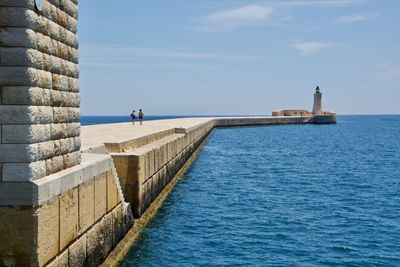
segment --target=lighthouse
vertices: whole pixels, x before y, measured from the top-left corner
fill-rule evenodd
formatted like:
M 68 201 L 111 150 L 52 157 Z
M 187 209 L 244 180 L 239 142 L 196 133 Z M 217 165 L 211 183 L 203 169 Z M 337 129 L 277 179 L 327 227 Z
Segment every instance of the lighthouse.
M 314 95 L 314 101 L 312 114 L 315 115 L 323 114 L 322 113 L 322 92 L 321 94 L 320 89 L 318 85 L 316 88 L 316 91 Z

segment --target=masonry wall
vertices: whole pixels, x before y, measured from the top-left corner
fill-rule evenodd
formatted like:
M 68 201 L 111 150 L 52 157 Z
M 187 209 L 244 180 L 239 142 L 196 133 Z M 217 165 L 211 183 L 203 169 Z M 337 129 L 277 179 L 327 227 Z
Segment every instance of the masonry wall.
M 45 176 L 76 165 L 80 163 L 80 110 L 78 53 L 77 24 L 78 13 L 77 0 L 52 0 L 44 1 L 43 11 L 36 10 L 34 0 L 0 0 L 0 143 L 0 181 L 25 181 L 37 179 Z
M 44 0 L 43 10 L 38 11 L 34 0 L 0 0 L 0 223 L 0 266 L 97 266 L 130 228 L 133 224 L 130 206 L 124 200 L 110 155 L 84 155 L 82 160 L 80 136 L 80 112 L 77 22 L 78 16 L 78 0 Z
M 14 193 L 1 190 L 5 187 L 0 187 L 0 200 L 3 205 L 0 208 L 0 266 L 96 266 L 101 263 L 118 242 L 129 230 L 133 224 L 133 219 L 130 206 L 125 202 L 110 155 L 84 154 L 82 163 L 76 166 L 49 176 L 36 180 L 32 183 L 30 187 L 17 189 L 15 198 L 6 197 Z M 30 199 L 18 198 L 26 195 L 30 196 Z
M 213 122 L 190 129 L 175 129 L 175 134 L 165 137 L 143 146 L 137 149 L 125 147 L 124 152 L 115 153 L 111 153 L 118 175 L 121 187 L 126 201 L 130 203 L 135 219 L 140 217 L 174 177 L 203 141 L 210 133 L 214 126 Z

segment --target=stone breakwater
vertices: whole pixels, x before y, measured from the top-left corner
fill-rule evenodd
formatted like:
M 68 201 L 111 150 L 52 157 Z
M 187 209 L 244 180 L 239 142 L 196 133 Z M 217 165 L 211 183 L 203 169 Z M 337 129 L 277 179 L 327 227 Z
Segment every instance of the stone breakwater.
M 312 117 L 258 117 L 254 118 L 202 118 L 163 120 L 146 122 L 144 126 L 133 126 L 129 123 L 86 126 L 82 127 L 81 134 L 82 143 L 80 164 L 27 183 L 0 183 L 0 220 L 3 224 L 0 228 L 0 253 L 1 265 L 8 266 L 96 266 L 105 260 L 112 250 L 126 234 L 154 201 L 165 189 L 215 127 L 225 127 L 313 123 Z
M 270 117 L 256 118 L 203 118 L 167 120 L 148 122 L 143 127 L 133 126 L 128 123 L 122 124 L 100 125 L 83 127 L 82 134 L 82 148 L 84 152 L 106 153 L 112 158 L 119 180 L 119 185 L 124 195 L 124 199 L 131 207 L 134 219 L 140 219 L 157 198 L 166 191 L 171 190 L 165 188 L 175 179 L 177 174 L 182 170 L 193 155 L 216 127 L 264 126 L 269 125 L 315 123 L 314 117 Z M 336 123 L 336 118 L 325 118 L 324 123 Z M 119 252 L 123 255 L 127 251 L 126 247 Z M 114 257 L 120 259 L 121 255 Z M 156 212 L 152 208 L 151 213 Z
M 336 122 L 336 117 L 327 117 L 323 119 L 312 117 L 269 117 L 265 118 L 235 118 L 183 119 L 167 120 L 162 123 L 178 126 L 173 129 L 169 129 L 158 132 L 152 133 L 136 139 L 123 142 L 105 142 L 105 149 L 112 158 L 119 178 L 121 188 L 124 194 L 125 199 L 131 206 L 135 218 L 139 218 L 170 181 L 207 137 L 215 127 L 230 127 L 266 125 L 292 124 L 315 123 L 331 123 Z M 101 128 L 105 126 L 95 126 L 92 128 Z
M 142 127 L 134 127 L 129 123 L 80 127 L 79 65 L 78 60 L 78 0 L 0 0 L 0 266 L 96 266 L 103 262 L 111 251 L 159 196 L 177 180 L 172 181 L 192 159 L 199 147 L 215 127 L 223 127 L 299 123 L 331 123 L 337 121 L 335 116 L 244 118 L 210 118 L 182 119 L 148 122 Z

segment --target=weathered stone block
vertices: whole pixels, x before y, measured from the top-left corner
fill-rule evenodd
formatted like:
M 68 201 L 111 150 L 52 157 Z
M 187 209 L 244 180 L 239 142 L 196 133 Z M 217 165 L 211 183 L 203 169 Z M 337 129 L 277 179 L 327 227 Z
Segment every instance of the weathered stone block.
M 14 27 L 29 28 L 36 31 L 40 31 L 40 20 L 37 15 L 34 11 L 27 8 L 21 7 L 0 7 L 0 26 L 7 27 Z
M 30 162 L 37 161 L 39 158 L 39 151 L 38 144 L 0 144 L 0 161 L 3 162 L 17 163 Z
M 80 164 L 81 160 L 81 153 L 80 151 L 76 151 L 76 152 L 69 153 L 62 156 L 63 158 L 63 165 L 65 169 Z
M 2 105 L 24 105 L 45 106 L 50 105 L 52 101 L 50 97 L 49 97 L 51 90 L 47 89 L 37 88 L 39 87 L 21 86 L 2 86 Z
M 69 47 L 65 50 L 67 53 L 67 58 L 64 58 L 74 63 L 78 63 L 79 58 L 78 51 L 78 50 L 71 47 Z
M 106 176 L 107 178 L 106 172 L 95 177 L 95 221 L 99 220 L 107 211 L 107 183 Z
M 67 248 L 65 251 L 64 251 L 52 261 L 45 267 L 66 267 L 70 266 L 69 263 L 69 252 Z
M 112 247 L 113 241 L 113 236 L 112 223 L 113 221 L 112 214 L 109 214 L 96 224 L 93 228 L 88 231 L 87 236 L 87 264 L 90 266 L 98 266 L 108 254 Z
M 60 250 L 64 249 L 64 248 L 78 236 L 78 222 L 79 214 L 78 201 L 79 197 L 78 192 L 78 187 L 65 193 L 60 196 Z
M 86 235 L 83 235 L 71 245 L 69 247 L 69 266 L 73 267 L 86 266 L 86 256 L 87 258 L 86 249 L 87 239 Z
M 124 225 L 123 219 L 123 215 L 122 204 L 119 204 L 114 208 L 112 212 L 113 222 L 113 246 L 115 247 L 122 238 L 123 234 L 123 223 Z
M 40 178 L 46 175 L 46 166 L 45 161 L 36 161 L 38 162 L 26 163 L 2 163 L 2 181 L 27 181 Z
M 37 210 L 35 215 L 37 218 L 38 231 L 37 234 L 37 246 L 38 262 L 40 266 L 44 265 L 51 259 L 57 255 L 59 251 L 59 233 L 60 229 L 59 220 L 59 199 L 60 198 L 56 197 L 44 204 Z
M 119 202 L 119 197 L 117 189 L 117 185 L 115 180 L 116 178 L 110 170 L 108 173 L 107 171 L 107 211 L 111 211 Z
M 0 124 L 6 124 L 10 125 L 21 124 L 46 124 L 52 122 L 53 118 L 53 111 L 51 107 L 37 106 L 28 106 L 6 105 L 0 105 Z
M 25 7 L 34 10 L 35 8 L 34 0 L 0 0 L 0 2 L 1 6 L 8 7 Z
M 54 39 L 64 43 L 75 48 L 79 47 L 78 46 L 78 41 L 76 35 L 59 25 L 44 16 L 39 17 L 34 11 L 28 8 L 22 7 L 2 7 L 0 10 L 0 26 L 9 27 L 15 27 L 28 28 L 33 30 L 44 34 Z
M 54 155 L 61 155 L 69 153 L 70 148 L 71 143 L 73 146 L 73 140 L 72 140 L 69 138 L 64 138 L 66 139 L 62 139 L 51 141 L 54 142 Z M 76 151 L 75 149 L 74 151 Z
M 33 30 L 24 28 L 4 27 L 0 27 L 0 44 L 1 46 L 12 47 L 19 47 L 36 48 L 37 38 L 36 34 Z
M 51 73 L 44 71 L 28 67 L 8 67 L 0 66 L 0 85 L 11 86 L 35 86 L 45 88 L 51 88 L 52 84 Z
M 55 152 L 55 141 L 49 141 L 45 142 L 37 143 L 38 149 L 38 156 L 37 160 L 46 159 L 50 158 L 56 155 Z
M 0 59 L 1 57 L 0 65 L 4 66 L 19 67 L 31 67 L 41 69 L 43 66 L 43 57 L 42 53 L 36 50 L 28 48 L 18 47 L 0 47 Z
M 55 173 L 60 171 L 64 169 L 64 163 L 63 156 L 55 156 L 51 158 L 51 166 L 50 173 Z
M 27 144 L 47 141 L 50 140 L 50 126 L 47 124 L 36 124 L 32 125 L 2 125 L 2 136 L 1 134 L 3 144 Z
M 36 41 L 37 39 L 36 45 L 37 49 L 42 52 L 51 55 L 57 55 L 56 48 L 56 47 L 58 43 L 56 40 L 52 40 L 49 36 L 46 36 L 38 32 L 36 34 Z
M 155 173 L 157 174 L 154 174 L 151 180 L 152 180 L 152 182 L 151 186 L 152 186 L 151 190 L 152 200 L 150 201 L 153 201 L 158 195 L 160 187 L 159 182 L 159 173 Z
M 52 77 L 52 81 L 53 89 L 58 90 L 64 91 L 68 91 L 69 90 L 68 77 L 63 75 L 55 74 L 53 74 Z
M 79 213 L 79 229 L 80 233 L 81 233 L 85 232 L 88 228 L 94 224 L 95 218 L 95 209 L 94 180 L 84 183 L 79 186 L 79 206 L 80 204 Z
M 110 213 L 105 216 L 104 217 L 102 221 L 104 221 L 100 224 L 101 226 L 101 230 L 104 234 L 103 235 L 104 244 L 103 242 L 103 259 L 107 256 L 113 247 L 113 218 L 112 213 Z

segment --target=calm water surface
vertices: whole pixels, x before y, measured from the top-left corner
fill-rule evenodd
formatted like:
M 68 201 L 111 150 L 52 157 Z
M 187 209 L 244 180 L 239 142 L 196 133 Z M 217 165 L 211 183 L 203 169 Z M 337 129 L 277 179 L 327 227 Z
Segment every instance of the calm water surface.
M 125 260 L 122 266 L 400 266 L 400 116 L 340 116 L 338 125 L 312 125 L 217 129 L 187 173 L 168 198 L 153 221 L 148 226 Z

